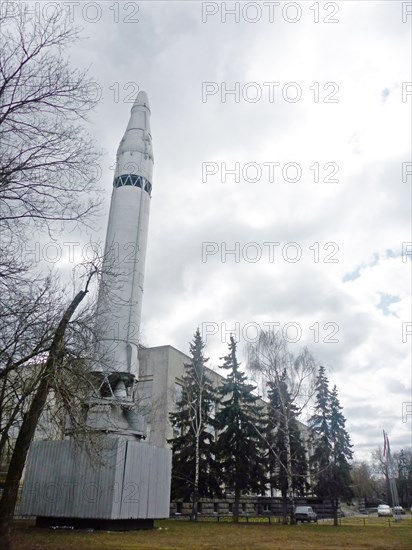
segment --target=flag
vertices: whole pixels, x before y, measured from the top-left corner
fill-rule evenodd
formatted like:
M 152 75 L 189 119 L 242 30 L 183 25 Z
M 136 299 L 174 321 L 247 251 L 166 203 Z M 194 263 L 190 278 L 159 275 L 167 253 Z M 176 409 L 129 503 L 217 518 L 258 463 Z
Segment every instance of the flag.
M 383 456 L 386 457 L 390 455 L 390 448 L 389 441 L 387 433 L 383 430 L 384 444 Z

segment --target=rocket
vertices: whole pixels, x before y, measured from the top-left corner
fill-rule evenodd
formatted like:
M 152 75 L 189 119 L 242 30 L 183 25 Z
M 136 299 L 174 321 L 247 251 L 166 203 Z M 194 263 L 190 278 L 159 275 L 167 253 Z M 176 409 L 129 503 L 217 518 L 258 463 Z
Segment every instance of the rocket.
M 100 371 L 117 379 L 122 379 L 126 384 L 139 376 L 138 352 L 144 279 L 144 272 L 147 243 L 149 215 L 152 189 L 153 160 L 152 139 L 150 125 L 150 108 L 146 92 L 140 91 L 132 107 L 129 123 L 118 147 L 102 270 L 97 306 L 97 320 L 98 360 L 93 370 Z
M 139 408 L 138 380 L 139 376 L 138 353 L 144 270 L 151 196 L 153 160 L 149 102 L 145 92 L 140 92 L 132 107 L 130 119 L 118 149 L 96 313 L 96 348 L 88 403 L 82 408 L 89 433 L 97 436 L 92 445 L 78 444 L 74 438 L 83 436 L 83 426 L 73 425 L 71 416 L 67 418 L 65 433 L 70 437 L 59 441 L 37 441 L 30 451 L 22 499 L 23 514 L 37 517 L 38 524 L 51 525 L 80 525 L 93 528 L 133 529 L 152 528 L 154 519 L 168 517 L 170 504 L 171 450 L 155 446 L 143 441 L 147 436 L 144 416 Z M 34 488 L 45 483 L 62 488 L 47 507 Z M 83 488 L 91 483 L 99 488 L 97 500 L 86 499 Z M 139 498 L 116 498 L 130 493 L 131 486 Z

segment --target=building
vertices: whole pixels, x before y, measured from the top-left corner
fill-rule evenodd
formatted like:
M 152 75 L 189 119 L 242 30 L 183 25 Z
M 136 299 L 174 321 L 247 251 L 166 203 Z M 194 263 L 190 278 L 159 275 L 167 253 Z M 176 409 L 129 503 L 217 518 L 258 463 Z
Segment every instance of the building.
M 180 399 L 185 371 L 184 365 L 191 362 L 190 356 L 169 345 L 141 348 L 139 354 L 140 373 L 138 387 L 139 402 L 141 403 L 141 412 L 146 417 L 147 437 L 149 444 L 161 447 L 170 447 L 167 441 L 173 438 L 173 429 L 168 415 L 176 410 L 176 404 Z M 309 428 L 302 423 L 298 422 L 302 438 L 305 445 L 308 459 L 311 453 L 310 434 Z M 215 389 L 221 385 L 224 377 L 206 366 L 210 380 Z M 271 496 L 280 496 L 279 492 L 275 491 Z M 246 506 L 251 510 L 251 501 Z M 310 484 L 310 478 L 308 474 L 308 481 Z M 252 504 L 257 506 L 256 501 Z M 212 507 L 211 502 L 208 507 Z M 260 504 L 257 508 L 261 509 Z M 265 503 L 266 507 L 270 505 Z
M 169 419 L 169 413 L 174 411 L 179 398 L 183 382 L 182 378 L 184 374 L 184 365 L 190 362 L 190 357 L 172 346 L 166 345 L 158 347 L 141 348 L 139 352 L 140 376 L 139 375 L 138 393 L 142 408 L 142 411 L 146 418 L 147 426 L 147 438 L 149 443 L 161 447 L 168 447 L 167 440 L 173 438 L 173 429 Z M 211 369 L 208 369 L 209 378 L 214 387 L 218 388 L 223 377 Z

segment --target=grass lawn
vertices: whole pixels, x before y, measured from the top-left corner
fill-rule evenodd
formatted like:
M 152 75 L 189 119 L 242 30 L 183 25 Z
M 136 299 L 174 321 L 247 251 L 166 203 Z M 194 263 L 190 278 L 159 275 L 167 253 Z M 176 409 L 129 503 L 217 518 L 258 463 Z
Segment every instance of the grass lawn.
M 255 523 L 234 525 L 230 523 L 177 521 L 164 520 L 155 522 L 156 529 L 152 531 L 114 532 L 94 532 L 38 529 L 26 522 L 16 522 L 13 540 L 15 550 L 137 550 L 194 549 L 199 550 L 252 549 L 307 550 L 338 549 L 409 550 L 412 546 L 412 523 L 410 518 L 396 524 L 392 522 L 390 528 L 387 519 L 368 520 L 367 525 L 344 523 L 338 527 L 334 527 L 330 523 L 308 524 L 293 526 L 284 526 L 279 524 Z

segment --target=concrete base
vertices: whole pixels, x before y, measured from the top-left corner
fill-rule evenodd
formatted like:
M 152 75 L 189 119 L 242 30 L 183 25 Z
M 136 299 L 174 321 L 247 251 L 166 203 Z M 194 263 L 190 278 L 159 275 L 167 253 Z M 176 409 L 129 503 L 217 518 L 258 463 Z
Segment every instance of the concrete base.
M 63 525 L 75 525 L 81 528 L 123 529 L 152 528 L 154 519 L 163 519 L 169 517 L 171 469 L 171 450 L 155 447 L 141 441 L 133 441 L 107 436 L 100 456 L 91 459 L 84 446 L 75 445 L 72 440 L 56 441 L 35 441 L 30 450 L 23 487 L 21 504 L 19 510 L 19 515 L 36 516 L 39 524 L 52 526 L 59 522 Z
M 153 518 L 144 520 L 134 519 L 108 520 L 106 519 L 80 518 L 71 518 L 49 517 L 38 516 L 36 519 L 36 527 L 48 528 L 59 527 L 71 527 L 75 529 L 88 529 L 112 531 L 146 530 L 153 530 L 154 522 Z

